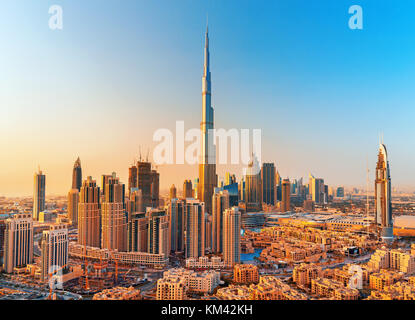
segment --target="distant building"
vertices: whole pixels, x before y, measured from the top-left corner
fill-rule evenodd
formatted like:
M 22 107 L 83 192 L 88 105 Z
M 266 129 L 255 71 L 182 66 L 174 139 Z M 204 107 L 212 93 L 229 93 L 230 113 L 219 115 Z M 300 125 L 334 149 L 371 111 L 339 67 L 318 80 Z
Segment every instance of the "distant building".
M 76 189 L 71 189 L 68 193 L 68 203 L 67 207 L 68 217 L 74 227 L 78 225 L 78 213 L 79 197 L 79 193 L 78 189 L 74 188 Z
M 38 221 L 39 217 L 39 213 L 45 210 L 45 175 L 39 169 L 39 172 L 34 174 L 34 188 L 33 209 L 33 220 L 34 220 Z
M 185 180 L 183 184 L 183 197 L 184 199 L 189 198 L 193 198 L 193 190 L 192 181 L 190 180 Z
M 336 197 L 340 198 L 344 198 L 345 194 L 344 189 L 344 187 L 338 187 L 336 190 Z
M 254 155 L 253 155 L 251 160 L 245 173 L 245 196 L 246 210 L 247 212 L 258 211 L 262 210 L 262 195 L 261 178 L 261 174 L 258 161 Z
M 290 191 L 290 180 L 288 179 L 284 179 L 282 182 L 282 195 L 281 208 L 281 212 L 286 212 L 291 211 L 290 196 L 291 192 Z
M 72 189 L 77 189 L 79 192 L 82 185 L 82 170 L 81 165 L 80 158 L 78 157 L 74 164 L 73 170 L 72 181 Z
M 309 193 L 311 196 L 311 200 L 313 200 L 315 204 L 324 204 L 325 202 L 325 193 L 324 180 L 322 179 L 316 178 L 312 175 L 310 173 L 309 178 Z
M 275 178 L 276 172 L 275 168 L 274 163 L 264 163 L 261 170 L 262 190 L 262 202 L 269 205 L 275 205 Z
M 173 184 L 170 189 L 169 199 L 171 199 L 169 200 L 173 199 L 177 198 L 177 190 L 174 184 Z

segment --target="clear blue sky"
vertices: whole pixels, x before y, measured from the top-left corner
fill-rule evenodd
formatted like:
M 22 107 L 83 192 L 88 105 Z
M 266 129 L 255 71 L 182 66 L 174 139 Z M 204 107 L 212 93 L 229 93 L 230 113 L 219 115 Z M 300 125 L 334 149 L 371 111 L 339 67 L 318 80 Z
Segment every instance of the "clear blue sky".
M 188 0 L 162 1 L 56 0 L 52 1 L 2 0 L 0 4 L 0 173 L 0 194 L 31 194 L 33 186 L 33 173 L 39 164 L 47 172 L 47 193 L 65 193 L 69 187 L 73 162 L 80 155 L 85 173 L 94 176 L 115 171 L 127 182 L 128 166 L 137 154 L 139 145 L 151 146 L 153 132 L 160 127 L 174 128 L 175 120 L 184 120 L 188 128 L 199 126 L 201 115 L 201 85 L 203 42 L 207 13 L 209 18 L 213 91 L 216 126 L 227 128 L 263 128 L 263 160 L 275 162 L 281 174 L 293 178 L 307 175 L 310 171 L 331 185 L 365 185 L 366 157 L 372 170 L 375 166 L 379 133 L 383 132 L 389 153 L 393 187 L 415 186 L 414 112 L 415 90 L 415 36 L 414 1 L 373 0 L 369 1 L 317 0 L 239 1 L 227 0 L 205 1 Z M 48 27 L 48 8 L 54 4 L 62 5 L 64 24 L 63 31 L 51 31 Z M 363 6 L 364 30 L 350 30 L 348 9 L 353 3 Z M 160 168 L 163 187 L 174 183 L 181 186 L 184 178 L 195 178 L 197 169 L 189 169 L 189 176 L 171 174 L 168 168 Z

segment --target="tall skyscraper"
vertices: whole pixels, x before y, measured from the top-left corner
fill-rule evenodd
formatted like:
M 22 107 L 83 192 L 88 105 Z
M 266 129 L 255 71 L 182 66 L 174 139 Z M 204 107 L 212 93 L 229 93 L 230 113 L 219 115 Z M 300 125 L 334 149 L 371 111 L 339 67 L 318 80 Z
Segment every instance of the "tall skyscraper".
M 6 224 L 6 220 L 7 220 L 6 216 L 1 216 L 0 214 L 0 269 L 2 269 L 4 261 L 4 247 Z
M 78 209 L 78 244 L 99 248 L 101 245 L 101 227 L 100 204 L 100 188 L 97 186 L 96 181 L 89 176 L 83 183 L 80 194 Z
M 216 167 L 216 150 L 215 150 L 213 130 L 214 126 L 214 110 L 211 104 L 211 79 L 210 64 L 209 41 L 208 30 L 206 30 L 205 48 L 204 55 L 204 68 L 202 80 L 202 105 L 203 107 L 201 127 L 201 157 L 199 165 L 199 182 L 197 188 L 197 198 L 205 203 L 207 212 L 211 213 L 212 199 L 212 195 L 217 184 Z
M 196 258 L 205 255 L 205 212 L 204 203 L 197 200 L 191 199 L 187 199 L 185 206 L 186 228 L 186 246 L 185 251 L 186 258 L 194 257 Z
M 67 205 L 68 218 L 73 226 L 77 226 L 78 224 L 78 212 L 79 196 L 79 192 L 77 188 L 70 190 L 68 194 L 68 207 Z
M 142 193 L 144 211 L 148 207 L 156 208 L 159 203 L 159 173 L 155 170 L 152 169 L 151 162 L 145 161 L 137 161 L 137 180 L 136 185 L 134 184 L 131 185 L 132 188 L 138 188 Z
M 133 252 L 147 252 L 148 248 L 148 219 L 144 213 L 133 213 L 128 223 L 128 251 Z
M 62 224 L 63 225 L 54 225 L 50 227 L 50 230 L 43 231 L 41 245 L 41 277 L 43 281 L 48 281 L 51 275 L 56 274 L 63 274 L 63 269 L 67 268 L 68 258 L 68 246 L 69 242 L 68 237 L 68 231 L 67 226 Z
M 12 217 L 6 220 L 6 226 L 4 238 L 4 270 L 8 273 L 12 273 L 15 267 L 22 267 L 33 262 L 33 220 L 31 214 L 14 214 Z
M 274 163 L 263 163 L 262 170 L 261 169 L 262 191 L 262 202 L 270 205 L 274 205 L 275 203 L 275 177 L 276 173 Z
M 189 198 L 193 198 L 193 190 L 192 181 L 190 180 L 185 180 L 183 184 L 183 197 L 184 199 Z
M 37 221 L 39 220 L 39 213 L 45 210 L 45 176 L 40 169 L 39 172 L 34 174 L 34 188 L 33 209 L 33 219 Z
M 281 208 L 281 212 L 287 212 L 291 210 L 290 203 L 290 192 L 291 194 L 290 186 L 290 180 L 288 179 L 284 179 L 282 182 L 282 195 Z
M 323 204 L 325 201 L 325 194 L 324 181 L 323 179 L 315 178 L 313 175 L 309 174 L 309 193 L 311 196 L 311 200 L 312 200 L 317 204 Z
M 170 193 L 169 196 L 170 200 L 173 199 L 177 198 L 177 190 L 174 184 L 173 184 L 170 189 Z
M 101 208 L 101 227 L 102 243 L 101 248 L 113 250 L 115 249 L 122 252 L 127 250 L 127 215 L 124 208 L 125 200 L 125 185 L 120 183 L 119 178 L 113 177 L 107 181 L 105 188 L 105 192 Z
M 236 183 L 236 177 L 235 175 L 228 172 L 227 171 L 225 177 L 225 181 L 224 185 L 227 186 L 225 185 L 230 185 Z
M 384 241 L 388 242 L 393 240 L 393 224 L 392 219 L 391 188 L 391 184 L 389 164 L 387 152 L 385 144 L 380 144 L 377 164 L 376 169 L 375 192 L 375 206 L 376 210 L 375 221 L 377 225 L 381 227 L 381 236 Z
M 135 213 L 145 213 L 145 210 L 143 202 L 142 191 L 138 189 L 131 191 L 128 201 L 127 199 L 126 202 L 126 210 L 128 214 L 130 220 L 131 215 Z
M 233 266 L 240 262 L 241 246 L 240 242 L 241 236 L 241 214 L 237 206 L 232 208 L 226 209 L 224 215 L 224 233 L 223 256 L 225 265 L 229 266 Z
M 133 164 L 129 169 L 128 187 L 128 194 L 130 195 L 132 191 L 133 188 L 137 188 L 137 168 L 136 164 Z
M 74 164 L 73 170 L 72 181 L 72 189 L 77 189 L 79 192 L 82 185 L 82 170 L 81 165 L 80 158 L 78 157 Z
M 150 209 L 146 214 L 148 218 L 148 239 L 147 243 L 148 249 L 147 251 L 148 253 L 169 255 L 170 251 L 169 221 L 169 218 L 165 210 L 154 209 Z
M 262 195 L 261 178 L 261 174 L 259 164 L 255 156 L 256 155 L 252 155 L 252 159 L 249 163 L 245 173 L 245 196 L 246 210 L 247 212 L 258 211 L 262 209 Z
M 168 208 L 169 212 L 169 218 L 170 222 L 169 227 L 170 227 L 171 243 L 171 251 L 176 252 L 184 252 L 185 245 L 184 241 L 185 241 L 184 233 L 185 235 L 185 216 L 184 212 L 185 206 L 185 202 L 176 198 L 173 198 L 170 203 Z
M 224 224 L 223 219 L 225 210 L 230 207 L 230 202 L 229 195 L 228 191 L 216 188 L 213 197 L 212 202 L 213 200 L 212 207 L 212 252 L 217 253 L 223 253 L 223 240 L 224 232 L 223 228 Z

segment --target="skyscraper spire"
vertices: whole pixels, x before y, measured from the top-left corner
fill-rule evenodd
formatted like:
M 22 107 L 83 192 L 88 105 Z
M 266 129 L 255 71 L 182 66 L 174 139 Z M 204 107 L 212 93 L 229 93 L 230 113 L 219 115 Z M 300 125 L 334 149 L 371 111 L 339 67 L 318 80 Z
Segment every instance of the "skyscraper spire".
M 202 113 L 201 132 L 202 136 L 201 143 L 201 157 L 199 163 L 199 179 L 197 196 L 199 200 L 205 202 L 205 208 L 211 214 L 212 197 L 216 183 L 216 152 L 213 140 L 214 116 L 214 111 L 211 105 L 211 82 L 210 63 L 209 40 L 208 28 L 207 26 L 205 39 L 204 58 L 204 64 L 202 80 Z

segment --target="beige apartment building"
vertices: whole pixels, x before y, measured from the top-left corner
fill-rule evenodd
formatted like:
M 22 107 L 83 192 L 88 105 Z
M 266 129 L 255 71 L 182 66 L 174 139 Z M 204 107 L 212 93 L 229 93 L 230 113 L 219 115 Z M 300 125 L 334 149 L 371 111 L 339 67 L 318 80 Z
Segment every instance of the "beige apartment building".
M 234 266 L 234 279 L 233 277 L 234 282 L 238 283 L 245 284 L 257 283 L 259 280 L 259 275 L 257 266 L 250 264 L 238 264 Z

